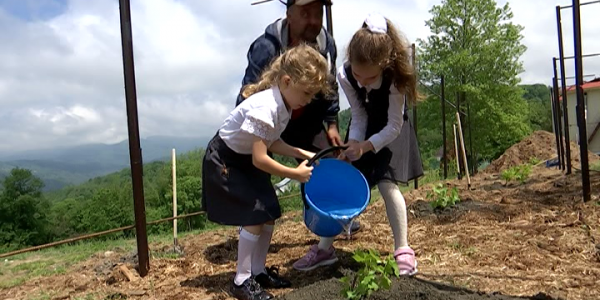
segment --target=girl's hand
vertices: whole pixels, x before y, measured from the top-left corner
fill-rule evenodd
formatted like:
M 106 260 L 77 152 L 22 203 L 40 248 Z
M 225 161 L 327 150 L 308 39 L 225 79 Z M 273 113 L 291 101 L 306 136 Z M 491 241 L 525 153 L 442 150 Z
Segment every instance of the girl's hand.
M 355 161 L 359 159 L 363 154 L 363 150 L 361 146 L 361 143 L 355 142 L 354 143 L 350 143 L 348 148 L 345 150 L 344 155 L 351 161 Z
M 317 154 L 315 153 L 310 151 L 304 150 L 302 150 L 302 153 L 304 157 L 302 157 L 306 160 L 309 160 L 315 156 Z
M 347 156 L 346 156 L 344 152 L 341 152 L 337 157 L 338 160 L 341 160 L 346 162 L 350 162 L 350 161 Z
M 350 142 L 349 145 L 348 149 L 344 153 L 346 157 L 352 161 L 355 161 L 360 159 L 364 153 L 366 153 L 370 151 L 374 151 L 373 145 L 372 145 L 370 141 L 366 140 L 368 141 L 358 142 Z
M 308 160 L 304 160 L 295 170 L 295 175 L 293 179 L 294 179 L 302 183 L 306 183 L 310 178 L 312 175 L 313 166 L 307 166 Z

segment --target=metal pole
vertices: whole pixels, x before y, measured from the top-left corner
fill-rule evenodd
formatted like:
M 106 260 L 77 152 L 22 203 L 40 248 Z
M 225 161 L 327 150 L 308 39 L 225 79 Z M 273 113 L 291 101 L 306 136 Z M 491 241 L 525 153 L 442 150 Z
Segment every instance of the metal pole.
M 589 77 L 596 77 L 596 74 L 584 74 L 583 76 L 584 78 Z M 575 76 L 569 76 L 564 79 L 575 79 Z M 562 80 L 562 78 L 557 78 L 560 80 Z
M 591 54 L 587 54 L 580 56 L 584 58 L 600 56 L 600 53 L 595 53 Z M 564 59 L 573 59 L 576 57 L 574 56 L 566 56 L 568 57 L 564 57 Z M 561 30 L 562 32 L 562 29 Z
M 130 4 L 129 0 L 119 0 L 121 31 L 122 50 L 127 114 L 128 120 L 129 146 L 134 207 L 139 269 L 139 274 L 142 278 L 147 275 L 150 266 L 149 261 L 148 244 L 146 228 L 146 220 L 143 187 L 143 166 L 141 149 L 140 145 L 135 78 L 130 9 Z
M 577 121 L 579 129 L 579 137 L 580 155 L 582 179 L 582 190 L 584 203 L 591 200 L 591 191 L 589 174 L 588 155 L 588 147 L 586 123 L 584 94 L 583 91 L 583 77 L 582 50 L 580 12 L 580 0 L 573 0 L 573 15 L 574 41 L 575 70 L 576 78 L 577 106 L 576 112 L 578 116 Z
M 554 119 L 556 119 L 557 132 L 558 142 L 559 164 L 560 169 L 563 170 L 565 165 L 564 158 L 564 151 L 562 137 L 562 130 L 560 114 L 560 104 L 558 98 L 559 93 L 558 90 L 558 85 L 556 77 L 553 77 L 553 88 L 552 86 L 553 95 L 552 100 L 553 98 L 554 112 Z
M 578 0 L 576 5 L 574 0 L 573 4 L 574 3 L 573 5 L 563 6 L 562 5 L 561 9 L 565 9 L 573 7 L 578 7 L 586 5 L 600 3 L 600 1 L 593 1 L 581 3 L 580 4 Z
M 447 152 L 446 145 L 447 141 L 446 132 L 446 122 L 445 101 L 446 103 L 445 96 L 445 82 L 444 75 L 442 75 L 441 78 L 441 98 L 442 120 L 442 125 L 443 147 L 443 154 L 442 158 L 443 166 L 443 179 L 447 179 L 448 168 L 447 155 L 446 157 Z
M 559 161 L 559 167 L 560 165 L 560 157 L 561 159 L 560 150 L 560 146 L 558 134 L 558 128 L 556 115 L 557 115 L 556 111 L 554 86 L 550 90 L 551 102 L 552 116 L 554 132 L 556 145 L 557 157 Z M 554 83 L 554 78 L 553 81 Z
M 414 99 L 415 103 L 413 107 L 413 121 L 415 133 L 415 137 L 418 141 L 418 134 L 417 113 L 417 109 L 416 98 Z M 416 64 L 416 48 L 415 43 L 412 43 L 412 65 L 416 76 L 417 69 Z M 419 185 L 418 182 L 418 178 L 414 178 L 414 189 L 418 189 Z M 413 96 L 416 97 L 416 95 Z
M 560 160 L 561 170 L 566 170 L 565 163 L 565 152 L 563 136 L 563 129 L 561 115 L 562 117 L 559 96 L 558 78 L 557 73 L 557 59 L 553 57 L 553 71 L 554 75 L 553 80 L 553 86 L 556 115 L 557 121 L 560 146 L 560 156 L 561 154 Z
M 568 113 L 568 105 L 565 66 L 564 47 L 563 43 L 562 24 L 560 6 L 556 6 L 557 27 L 558 33 L 559 51 L 560 73 L 562 101 L 563 108 L 564 134 L 567 145 L 565 148 L 566 160 L 566 174 L 568 175 L 572 173 L 571 155 L 570 142 L 570 127 Z
M 476 163 L 475 154 L 473 150 L 472 137 L 472 132 L 470 108 L 470 102 L 471 101 L 467 102 L 467 114 L 468 122 L 469 138 L 470 154 L 471 162 L 470 162 L 472 170 L 470 174 L 475 175 L 477 168 L 476 169 L 477 164 Z
M 326 16 L 327 30 L 332 37 L 333 37 L 333 26 L 332 11 L 331 4 L 327 4 L 325 7 L 326 11 Z M 332 59 L 331 60 L 332 69 L 335 70 L 336 70 L 336 62 Z
M 326 6 L 325 4 L 326 14 L 327 29 L 329 33 L 333 38 L 333 28 L 332 15 L 332 11 L 331 4 L 327 4 Z

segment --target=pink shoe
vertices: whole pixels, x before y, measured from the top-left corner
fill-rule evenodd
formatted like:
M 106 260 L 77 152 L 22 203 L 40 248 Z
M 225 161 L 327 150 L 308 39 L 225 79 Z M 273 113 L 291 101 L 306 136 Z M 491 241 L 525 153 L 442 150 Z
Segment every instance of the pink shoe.
M 415 258 L 415 253 L 411 248 L 407 246 L 408 247 L 402 247 L 397 249 L 394 254 L 394 257 L 398 266 L 401 276 L 414 276 L 417 272 L 417 262 Z
M 293 264 L 294 268 L 299 271 L 309 271 L 321 266 L 325 266 L 330 265 L 338 261 L 335 251 L 333 247 L 327 250 L 323 250 L 319 249 L 317 245 L 313 245 L 305 256 L 300 259 Z

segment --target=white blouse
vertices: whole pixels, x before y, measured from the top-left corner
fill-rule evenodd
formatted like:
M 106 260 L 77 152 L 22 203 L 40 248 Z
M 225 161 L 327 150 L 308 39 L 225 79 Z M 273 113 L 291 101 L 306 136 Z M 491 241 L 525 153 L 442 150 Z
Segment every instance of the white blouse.
M 393 83 L 390 88 L 388 115 L 388 121 L 385 127 L 379 132 L 371 136 L 369 140 L 373 145 L 375 153 L 376 153 L 396 139 L 400 133 L 403 122 L 403 114 L 405 102 L 405 96 L 400 93 Z M 368 116 L 366 111 L 359 99 L 356 91 L 347 78 L 343 64 L 338 71 L 338 79 L 343 90 L 349 102 L 351 109 L 351 125 L 349 129 L 349 140 L 365 141 L 365 137 L 368 120 Z M 371 84 L 366 86 L 367 92 L 381 87 L 382 81 L 381 75 L 378 80 Z M 357 82 L 359 87 L 363 86 Z
M 253 140 L 255 136 L 259 137 L 267 141 L 267 146 L 271 146 L 273 142 L 277 141 L 289 122 L 292 111 L 287 109 L 284 102 L 280 90 L 276 85 L 271 88 L 257 93 L 251 96 L 238 105 L 228 116 L 219 130 L 219 135 L 230 149 L 241 154 L 252 154 L 252 150 Z

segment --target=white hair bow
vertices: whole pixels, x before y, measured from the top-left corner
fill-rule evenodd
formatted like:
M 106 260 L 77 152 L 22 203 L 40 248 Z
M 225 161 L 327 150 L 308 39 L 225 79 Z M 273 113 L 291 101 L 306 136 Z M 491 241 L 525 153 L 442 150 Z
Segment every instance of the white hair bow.
M 370 13 L 365 20 L 365 23 L 370 31 L 372 32 L 383 33 L 387 33 L 387 22 L 385 18 L 380 14 L 374 13 Z

